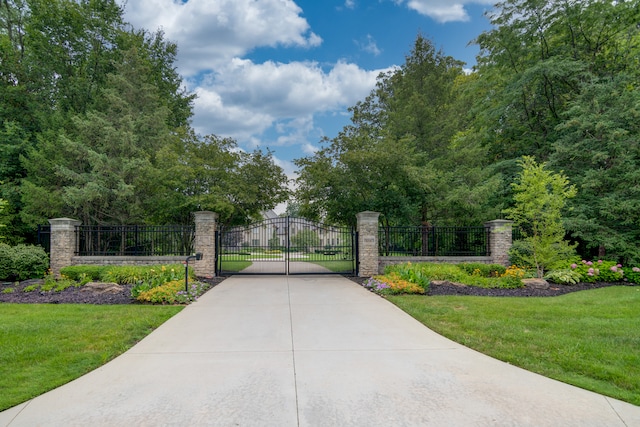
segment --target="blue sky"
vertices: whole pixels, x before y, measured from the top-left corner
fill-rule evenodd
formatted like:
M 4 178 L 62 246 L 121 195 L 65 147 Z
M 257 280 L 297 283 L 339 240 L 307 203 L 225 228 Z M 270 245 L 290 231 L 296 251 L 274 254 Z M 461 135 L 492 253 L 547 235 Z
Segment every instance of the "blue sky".
M 125 18 L 137 28 L 163 29 L 166 39 L 177 42 L 179 51 L 176 64 L 187 88 L 198 96 L 195 102 L 193 125 L 197 132 L 235 138 L 242 149 L 249 151 L 258 148 L 272 150 L 277 163 L 293 178 L 296 169 L 291 160 L 309 155 L 319 148 L 323 135 L 332 139 L 349 120 L 347 108 L 366 97 L 373 88 L 379 73 L 402 64 L 419 32 L 447 54 L 467 63 L 470 68 L 475 62 L 478 47 L 467 44 L 490 27 L 483 13 L 491 8 L 491 0 L 159 0 L 128 0 L 125 4 Z

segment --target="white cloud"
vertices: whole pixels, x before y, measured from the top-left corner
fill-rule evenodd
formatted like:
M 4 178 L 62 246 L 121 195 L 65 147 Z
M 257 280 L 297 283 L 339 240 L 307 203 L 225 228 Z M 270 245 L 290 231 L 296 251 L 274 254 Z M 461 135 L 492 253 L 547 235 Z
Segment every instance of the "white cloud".
M 136 27 L 152 29 L 161 28 L 165 31 L 166 38 L 178 43 L 179 50 L 180 68 L 184 75 L 193 75 L 203 70 L 213 70 L 220 64 L 233 57 L 241 57 L 256 47 L 295 46 L 307 48 L 317 46 L 322 42 L 321 38 L 312 32 L 308 23 L 301 15 L 302 11 L 292 0 L 263 0 L 259 1 L 247 0 L 190 0 L 184 3 L 172 0 L 128 0 L 126 4 L 126 19 Z
M 414 10 L 423 15 L 428 16 L 437 21 L 443 23 L 457 21 L 467 22 L 470 18 L 465 9 L 465 5 L 470 4 L 481 4 L 492 5 L 495 0 L 393 0 L 399 4 L 406 3 L 408 8 Z
M 356 42 L 356 44 L 360 49 L 364 51 L 372 54 L 376 56 L 380 55 L 382 52 L 378 47 L 374 38 L 368 33 L 364 41 Z
M 286 63 L 271 61 L 257 63 L 246 58 L 251 51 L 260 47 L 311 49 L 322 44 L 322 39 L 313 32 L 300 7 L 292 0 L 126 0 L 125 17 L 135 28 L 162 29 L 166 39 L 178 43 L 178 56 L 176 64 L 188 89 L 197 95 L 194 105 L 193 126 L 198 133 L 235 138 L 245 150 L 266 146 L 265 138 L 270 138 L 269 144 L 282 147 L 295 147 L 307 155 L 317 149 L 309 141 L 316 142 L 324 133 L 314 121 L 319 114 L 342 113 L 350 106 L 367 96 L 374 87 L 378 75 L 382 70 L 367 71 L 355 64 L 342 61 L 332 64 L 322 64 L 312 61 L 298 61 Z M 363 47 L 373 53 L 380 52 L 370 36 Z M 345 0 L 344 7 L 355 7 L 354 0 Z
M 305 144 L 304 135 L 313 132 L 313 115 L 320 112 L 338 111 L 354 104 L 370 93 L 381 70 L 366 71 L 354 64 L 339 62 L 327 71 L 314 62 L 277 63 L 270 61 L 258 64 L 246 59 L 235 58 L 203 78 L 196 89 L 197 93 L 195 127 L 200 132 L 245 139 L 251 135 L 260 134 L 273 125 L 278 125 L 276 132 L 289 134 L 278 138 L 278 145 L 292 144 L 294 140 Z

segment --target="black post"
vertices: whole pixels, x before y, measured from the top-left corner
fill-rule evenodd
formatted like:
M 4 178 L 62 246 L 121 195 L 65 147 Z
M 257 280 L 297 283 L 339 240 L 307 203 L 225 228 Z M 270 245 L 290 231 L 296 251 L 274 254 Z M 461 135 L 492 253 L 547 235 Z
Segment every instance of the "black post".
M 197 253 L 194 255 L 189 256 L 186 258 L 185 267 L 185 291 L 188 295 L 188 271 L 189 261 L 190 259 L 201 260 L 202 258 L 202 253 Z

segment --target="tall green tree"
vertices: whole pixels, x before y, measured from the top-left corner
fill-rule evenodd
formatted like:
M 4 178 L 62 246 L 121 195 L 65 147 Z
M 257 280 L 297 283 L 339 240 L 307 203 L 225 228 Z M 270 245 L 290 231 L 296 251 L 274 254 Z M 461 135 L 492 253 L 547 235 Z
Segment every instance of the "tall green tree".
M 616 258 L 624 262 L 640 262 L 640 251 L 637 244 L 640 237 L 640 92 L 637 79 L 624 73 L 612 78 L 604 78 L 586 83 L 580 95 L 572 101 L 563 116 L 565 120 L 557 127 L 561 137 L 557 140 L 552 158 L 553 165 L 565 169 L 580 190 L 572 204 L 573 208 L 567 218 L 567 227 L 593 254 L 602 257 Z
M 261 212 L 271 209 L 289 197 L 287 185 L 288 179 L 282 168 L 276 165 L 271 153 L 258 151 L 251 153 L 242 152 L 233 139 L 218 137 L 214 135 L 200 137 L 191 132 L 170 146 L 166 146 L 158 155 L 158 166 L 155 170 L 158 175 L 159 186 L 147 207 L 153 222 L 166 223 L 191 223 L 193 211 L 209 210 L 218 213 L 220 222 L 225 225 L 245 224 L 261 217 Z
M 76 217 L 87 224 L 119 224 L 143 221 L 143 201 L 151 195 L 150 175 L 156 161 L 156 154 L 161 148 L 170 143 L 174 136 L 167 124 L 168 109 L 163 105 L 154 86 L 148 82 L 148 74 L 145 62 L 140 60 L 137 50 L 131 49 L 116 67 L 116 71 L 107 76 L 105 85 L 94 100 L 93 108 L 86 112 L 71 117 L 71 125 L 68 131 L 43 136 L 39 148 L 32 150 L 24 162 L 30 174 L 23 181 L 24 218 L 42 221 L 58 209 L 57 215 Z
M 535 267 L 539 278 L 544 277 L 544 272 L 558 262 L 568 260 L 574 254 L 573 247 L 564 240 L 565 232 L 562 221 L 562 212 L 568 199 L 576 196 L 575 186 L 569 184 L 566 176 L 548 170 L 545 163 L 538 164 L 533 157 L 525 156 L 519 163 L 523 170 L 513 184 L 515 205 L 505 210 L 507 217 L 513 220 L 520 227 L 523 237 L 524 244 L 518 247 L 525 249 L 519 255 L 520 259 Z
M 638 23 L 640 19 L 639 3 L 632 1 L 609 2 L 598 0 L 573 1 L 557 0 L 507 0 L 497 4 L 490 16 L 494 28 L 478 37 L 477 42 L 481 50 L 478 60 L 479 83 L 483 88 L 477 89 L 484 95 L 479 97 L 475 107 L 478 115 L 476 126 L 485 142 L 491 149 L 492 157 L 512 160 L 522 155 L 533 155 L 544 160 L 548 159 L 557 136 L 556 128 L 563 120 L 562 116 L 569 103 L 579 95 L 585 82 L 599 77 L 612 76 L 624 71 L 638 73 Z
M 30 79 L 42 103 L 55 107 L 60 112 L 84 113 L 91 107 L 94 97 L 105 82 L 107 75 L 113 72 L 118 53 L 119 39 L 125 28 L 122 6 L 114 0 L 27 0 L 29 15 L 25 30 L 25 60 L 31 65 Z
M 466 159 L 464 154 L 478 154 L 481 149 L 473 140 L 464 137 L 465 119 L 464 106 L 457 101 L 462 97 L 463 63 L 447 56 L 422 35 L 418 35 L 410 53 L 402 66 L 379 77 L 376 87 L 367 98 L 351 108 L 352 122 L 323 150 L 310 157 L 298 160 L 299 174 L 297 196 L 306 215 L 351 224 L 357 212 L 370 209 L 380 212 L 384 224 L 443 224 L 453 220 L 452 213 L 468 213 L 476 209 L 464 209 L 475 201 L 482 201 L 482 197 L 468 197 L 476 185 L 484 181 L 475 166 L 454 172 L 451 167 L 463 160 L 467 163 L 475 162 L 478 167 L 477 157 Z

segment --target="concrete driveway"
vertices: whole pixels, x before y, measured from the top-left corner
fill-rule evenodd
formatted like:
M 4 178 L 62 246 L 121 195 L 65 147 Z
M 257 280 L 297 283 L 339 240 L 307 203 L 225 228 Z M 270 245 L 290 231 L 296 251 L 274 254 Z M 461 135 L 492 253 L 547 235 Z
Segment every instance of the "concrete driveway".
M 554 426 L 640 426 L 640 408 L 533 374 L 483 355 L 437 335 L 382 298 L 339 276 L 237 276 L 227 279 L 115 360 L 68 384 L 0 414 L 0 426 L 242 426 Z

